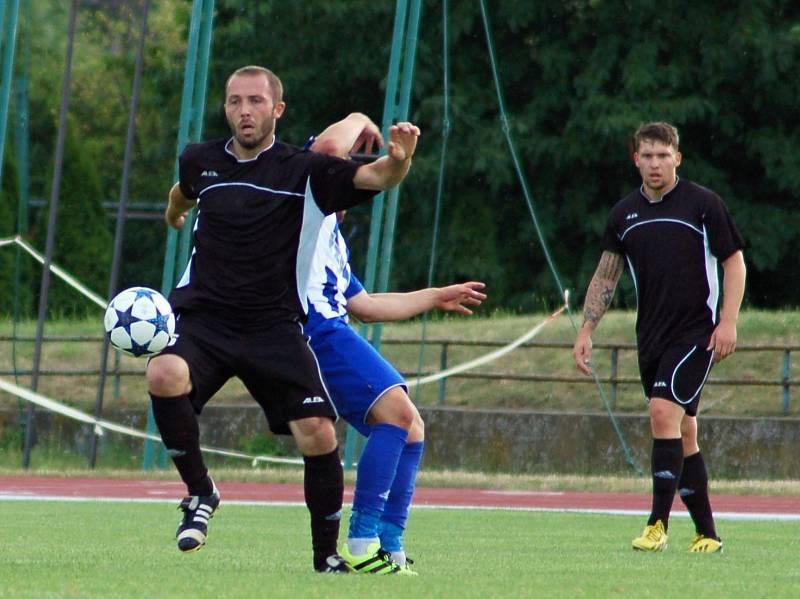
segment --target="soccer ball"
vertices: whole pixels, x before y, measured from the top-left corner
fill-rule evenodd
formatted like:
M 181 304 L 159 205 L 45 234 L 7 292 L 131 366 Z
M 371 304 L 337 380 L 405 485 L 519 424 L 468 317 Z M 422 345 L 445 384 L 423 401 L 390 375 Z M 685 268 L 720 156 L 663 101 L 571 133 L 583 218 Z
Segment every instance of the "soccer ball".
M 104 318 L 104 327 L 111 343 L 115 348 L 125 353 L 136 357 L 153 356 L 166 348 L 175 337 L 175 317 L 168 301 L 157 291 L 144 287 L 133 287 L 122 291 L 111 300 L 106 310 Z

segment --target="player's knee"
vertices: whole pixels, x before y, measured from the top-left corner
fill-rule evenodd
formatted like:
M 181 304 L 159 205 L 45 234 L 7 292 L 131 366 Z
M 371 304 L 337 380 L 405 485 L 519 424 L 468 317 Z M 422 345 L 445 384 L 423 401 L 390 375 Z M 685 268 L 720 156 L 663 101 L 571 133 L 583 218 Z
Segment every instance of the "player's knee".
M 314 456 L 329 453 L 335 449 L 338 445 L 335 430 L 333 423 L 329 418 L 323 417 L 310 417 L 290 422 L 289 425 L 298 447 L 302 454 L 306 456 Z
M 148 365 L 146 374 L 149 392 L 154 395 L 165 397 L 181 395 L 189 392 L 191 388 L 188 364 L 181 358 L 174 355 L 158 356 L 151 360 Z
M 391 424 L 410 432 L 416 418 L 421 419 L 414 405 L 404 390 L 400 387 L 395 387 L 386 392 L 371 409 L 369 414 L 368 421 L 369 424 Z
M 650 414 L 651 426 L 654 436 L 661 438 L 675 438 L 681 435 L 681 424 L 684 413 L 681 407 L 676 404 L 665 399 L 657 398 L 653 398 L 650 402 Z
M 423 442 L 425 437 L 425 426 L 422 418 L 418 412 L 415 416 L 409 431 L 407 442 L 410 443 L 416 443 Z

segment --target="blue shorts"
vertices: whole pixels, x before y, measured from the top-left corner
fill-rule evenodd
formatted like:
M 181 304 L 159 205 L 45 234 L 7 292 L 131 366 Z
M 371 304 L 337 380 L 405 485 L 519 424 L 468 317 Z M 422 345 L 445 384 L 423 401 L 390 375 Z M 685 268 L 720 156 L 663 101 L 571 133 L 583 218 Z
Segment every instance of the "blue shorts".
M 311 336 L 311 346 L 317 358 L 327 389 L 339 415 L 365 436 L 369 436 L 370 428 L 366 423 L 369 410 L 381 396 L 394 387 L 402 387 L 407 391 L 404 379 L 397 370 L 366 341 L 347 325 L 328 328 L 322 328 L 308 332 Z

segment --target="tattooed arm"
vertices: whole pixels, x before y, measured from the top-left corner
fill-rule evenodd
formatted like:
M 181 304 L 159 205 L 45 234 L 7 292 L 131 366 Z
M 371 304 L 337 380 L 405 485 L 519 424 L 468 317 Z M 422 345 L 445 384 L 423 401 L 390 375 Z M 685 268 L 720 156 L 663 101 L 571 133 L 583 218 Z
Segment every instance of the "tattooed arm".
M 623 256 L 609 251 L 603 251 L 598 266 L 590 283 L 587 292 L 583 312 L 584 320 L 576 338 L 573 350 L 573 355 L 577 368 L 586 374 L 591 374 L 591 356 L 592 346 L 591 335 L 600 320 L 606 313 L 611 303 L 615 290 L 624 268 Z

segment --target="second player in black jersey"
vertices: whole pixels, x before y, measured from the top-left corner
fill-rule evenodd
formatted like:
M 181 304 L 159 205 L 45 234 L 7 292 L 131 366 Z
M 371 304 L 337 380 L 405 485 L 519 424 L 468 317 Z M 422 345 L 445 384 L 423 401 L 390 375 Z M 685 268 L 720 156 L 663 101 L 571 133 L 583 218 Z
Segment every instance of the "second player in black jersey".
M 669 513 L 677 490 L 693 518 L 696 534 L 688 549 L 692 552 L 722 552 L 722 542 L 717 534 L 708 495 L 708 474 L 697 440 L 697 414 L 701 391 L 714 361 L 723 360 L 736 349 L 736 324 L 745 286 L 745 267 L 741 250 L 744 245 L 728 210 L 717 194 L 689 181 L 678 179 L 676 171 L 681 162 L 677 129 L 665 122 L 643 124 L 634 135 L 634 160 L 642 179 L 642 186 L 617 203 L 611 211 L 602 241 L 603 253 L 586 295 L 583 324 L 577 336 L 572 354 L 579 370 L 591 375 L 591 335 L 610 304 L 626 261 L 635 286 L 637 302 L 637 344 L 641 380 L 649 405 L 653 444 L 651 456 L 653 499 L 651 513 L 642 535 L 632 541 L 633 549 L 658 552 L 666 548 Z M 718 279 L 718 264 L 724 272 L 722 291 Z
M 165 218 L 169 226 L 182 228 L 189 210 L 197 206 L 193 251 L 188 266 L 169 299 L 178 314 L 177 341 L 148 363 L 147 378 L 154 416 L 164 443 L 189 493 L 179 506 L 185 514 L 177 532 L 178 548 L 184 552 L 199 550 L 206 542 L 209 520 L 219 504 L 220 495 L 205 466 L 200 451 L 198 418 L 206 402 L 232 377 L 239 377 L 263 410 L 273 433 L 292 434 L 305 461 L 305 500 L 310 513 L 314 569 L 320 572 L 343 573 L 351 570 L 336 552 L 343 491 L 343 475 L 333 423 L 337 417 L 302 326 L 305 316 L 307 277 L 321 222 L 326 215 L 368 200 L 377 191 L 396 186 L 408 172 L 419 132 L 410 122 L 390 127 L 388 154 L 365 166 L 294 148 L 275 141 L 275 125 L 285 109 L 280 79 L 264 67 L 249 66 L 236 70 L 225 86 L 225 114 L 233 136 L 229 139 L 191 145 L 180 155 L 180 179 L 170 191 Z M 380 131 L 367 119 L 362 136 L 379 139 Z

